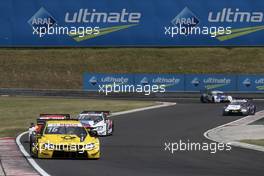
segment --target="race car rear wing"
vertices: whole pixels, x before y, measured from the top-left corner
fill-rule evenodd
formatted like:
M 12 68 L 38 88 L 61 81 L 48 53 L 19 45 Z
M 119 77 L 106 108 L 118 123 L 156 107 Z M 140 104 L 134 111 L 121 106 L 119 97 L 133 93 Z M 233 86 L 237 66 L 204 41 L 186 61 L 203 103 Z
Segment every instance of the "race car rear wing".
M 70 114 L 40 114 L 38 118 L 37 119 L 37 123 L 39 124 L 43 124 L 45 121 L 50 120 L 67 120 L 71 119 L 70 116 Z
M 80 113 L 83 114 L 101 114 L 102 113 L 107 116 L 111 115 L 111 112 L 109 111 L 84 111 Z

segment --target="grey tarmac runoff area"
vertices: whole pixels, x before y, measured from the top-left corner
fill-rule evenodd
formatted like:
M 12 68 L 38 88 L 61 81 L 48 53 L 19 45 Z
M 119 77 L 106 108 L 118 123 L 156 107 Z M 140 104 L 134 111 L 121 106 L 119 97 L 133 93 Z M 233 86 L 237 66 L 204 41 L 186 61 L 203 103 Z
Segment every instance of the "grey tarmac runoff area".
M 97 160 L 57 159 L 37 159 L 36 161 L 48 174 L 56 176 L 71 176 L 75 175 L 86 176 L 146 176 L 173 176 L 177 175 L 182 176 L 264 176 L 264 153 L 259 152 L 246 149 L 236 148 L 233 147 L 231 151 L 219 151 L 212 155 L 209 151 L 177 151 L 172 154 L 164 150 L 165 147 L 164 142 L 179 142 L 179 140 L 185 141 L 189 140 L 192 142 L 205 142 L 209 143 L 214 142 L 204 138 L 203 133 L 207 130 L 232 121 L 242 117 L 236 116 L 222 116 L 222 108 L 225 104 L 208 104 L 180 102 L 174 106 L 144 111 L 113 117 L 115 124 L 115 134 L 110 137 L 105 137 L 101 138 L 101 159 Z M 27 135 L 24 135 L 20 140 L 28 152 L 30 146 L 25 142 Z M 264 109 L 264 102 L 259 101 L 256 103 L 258 110 Z

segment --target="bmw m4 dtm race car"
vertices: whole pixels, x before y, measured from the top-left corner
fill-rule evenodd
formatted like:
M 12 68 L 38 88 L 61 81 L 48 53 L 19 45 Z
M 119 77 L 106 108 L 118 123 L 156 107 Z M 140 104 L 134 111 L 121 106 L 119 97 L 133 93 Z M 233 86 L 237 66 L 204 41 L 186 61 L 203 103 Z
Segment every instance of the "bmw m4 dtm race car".
M 233 98 L 231 97 L 233 96 L 228 95 L 227 96 L 224 92 L 215 90 L 213 91 L 207 91 L 203 92 L 200 98 L 200 101 L 203 103 L 218 103 L 231 102 Z
M 100 159 L 100 144 L 99 140 L 95 131 L 89 131 L 85 128 L 82 125 L 79 120 L 59 119 L 61 120 L 47 119 L 44 122 L 42 130 L 32 138 L 32 143 L 30 143 L 30 152 L 33 157 L 40 158 L 66 157 L 72 157 L 92 159 Z
M 77 118 L 82 124 L 85 128 L 90 128 L 96 131 L 99 136 L 105 136 L 112 135 L 114 131 L 114 122 L 107 117 L 111 114 L 110 113 L 109 111 L 83 111 L 83 112 L 79 114 Z
M 46 121 L 49 120 L 64 120 L 68 119 L 69 121 L 70 117 L 70 114 L 40 114 L 38 118 L 37 116 L 36 124 L 32 123 L 31 124 L 28 131 L 29 137 L 29 142 L 31 139 L 31 137 L 35 137 L 33 136 L 41 132 L 42 131 Z
M 254 115 L 256 111 L 256 107 L 252 102 L 252 101 L 244 99 L 239 99 L 235 100 L 232 100 L 231 103 L 224 107 L 223 112 L 223 116 L 235 114 L 236 115 Z

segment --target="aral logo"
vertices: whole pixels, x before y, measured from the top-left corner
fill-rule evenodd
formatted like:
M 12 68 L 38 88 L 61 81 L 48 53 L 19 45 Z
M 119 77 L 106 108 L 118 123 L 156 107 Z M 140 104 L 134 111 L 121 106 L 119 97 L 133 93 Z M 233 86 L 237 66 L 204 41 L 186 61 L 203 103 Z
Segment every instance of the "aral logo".
M 28 20 L 29 25 L 35 28 L 42 29 L 46 28 L 47 30 L 47 28 L 52 26 L 56 24 L 56 21 L 48 11 L 42 7 Z
M 246 78 L 243 82 L 243 83 L 246 87 L 250 87 L 251 85 L 251 80 L 248 78 Z
M 195 27 L 197 24 L 198 26 L 199 20 L 193 12 L 187 7 L 186 7 L 170 22 L 175 26 L 179 27 L 181 26 L 186 28 Z
M 143 85 L 145 85 L 149 83 L 148 79 L 149 78 L 145 77 L 139 82 Z
M 94 75 L 89 81 L 92 85 L 96 85 L 97 83 L 97 79 Z
M 200 82 L 198 78 L 194 78 L 191 82 L 196 88 L 200 83 Z

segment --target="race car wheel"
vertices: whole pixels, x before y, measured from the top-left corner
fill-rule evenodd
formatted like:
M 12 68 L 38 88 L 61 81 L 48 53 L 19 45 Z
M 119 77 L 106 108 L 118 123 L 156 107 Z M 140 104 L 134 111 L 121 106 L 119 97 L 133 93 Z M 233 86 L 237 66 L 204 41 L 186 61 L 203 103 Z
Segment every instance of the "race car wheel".
M 114 129 L 114 125 L 112 121 L 112 130 L 110 135 L 113 135 Z
M 212 99 L 212 103 L 215 103 L 215 97 L 213 95 Z
M 111 133 L 109 129 L 108 127 L 107 134 L 109 136 L 113 135 L 114 125 L 112 123 L 112 128 Z
M 202 96 L 201 95 L 200 100 L 202 103 L 207 103 L 207 102 L 204 96 Z
M 35 158 L 36 158 L 36 155 L 33 151 L 33 146 L 31 142 L 30 147 L 30 155 Z
M 256 109 L 257 108 L 253 108 L 251 111 L 251 115 L 255 115 Z
M 34 146 L 33 142 L 30 142 L 30 155 L 34 158 L 38 158 L 38 152 L 40 151 L 36 150 L 36 154 L 33 150 Z

